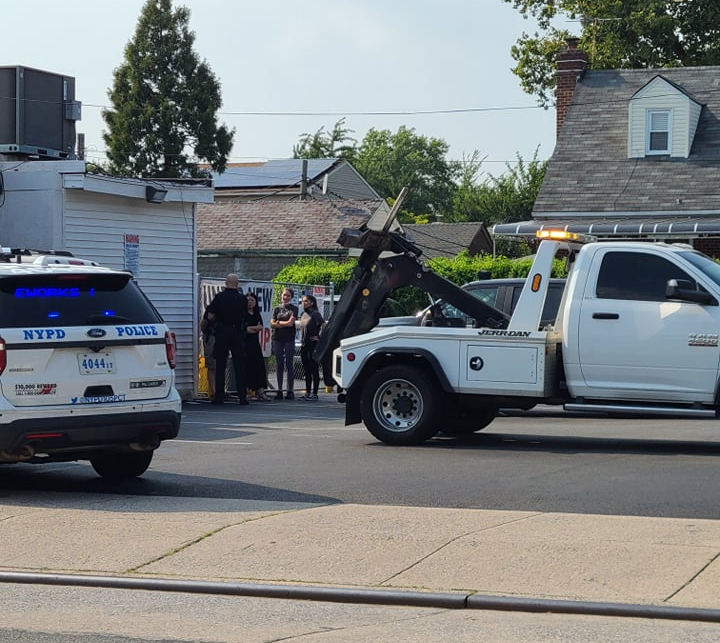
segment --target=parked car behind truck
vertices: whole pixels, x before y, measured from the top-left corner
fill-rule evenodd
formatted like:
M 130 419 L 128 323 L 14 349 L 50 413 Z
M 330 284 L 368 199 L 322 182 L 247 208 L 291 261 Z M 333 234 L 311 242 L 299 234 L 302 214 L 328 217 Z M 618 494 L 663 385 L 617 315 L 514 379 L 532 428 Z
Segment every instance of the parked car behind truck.
M 484 302 L 509 316 L 513 313 L 526 280 L 521 278 L 480 279 L 464 284 L 461 288 Z M 474 325 L 472 317 L 451 304 L 441 299 L 416 314 L 381 318 L 378 326 L 411 325 L 440 325 L 461 327 Z M 541 327 L 554 323 L 560 303 L 566 280 L 554 277 L 550 282 L 547 295 L 540 322 Z

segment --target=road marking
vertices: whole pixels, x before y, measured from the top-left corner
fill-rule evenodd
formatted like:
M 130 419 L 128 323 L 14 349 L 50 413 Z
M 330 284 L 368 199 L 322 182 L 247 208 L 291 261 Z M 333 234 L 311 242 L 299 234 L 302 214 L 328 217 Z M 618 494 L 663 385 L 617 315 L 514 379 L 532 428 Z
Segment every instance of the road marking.
M 187 440 L 173 439 L 172 442 L 177 443 L 202 444 L 219 445 L 225 446 L 226 445 L 252 445 L 255 443 L 249 442 L 221 441 L 219 440 L 213 441 Z

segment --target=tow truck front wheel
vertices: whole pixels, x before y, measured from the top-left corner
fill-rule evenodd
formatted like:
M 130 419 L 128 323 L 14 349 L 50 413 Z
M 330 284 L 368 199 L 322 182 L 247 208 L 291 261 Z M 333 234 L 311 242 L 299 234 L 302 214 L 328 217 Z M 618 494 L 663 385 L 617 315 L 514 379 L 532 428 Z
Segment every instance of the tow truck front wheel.
M 418 445 L 432 438 L 438 431 L 437 424 L 438 400 L 434 385 L 430 377 L 419 369 L 406 365 L 384 367 L 372 375 L 365 384 L 360 400 L 360 411 L 364 423 L 372 435 L 386 444 L 397 446 Z

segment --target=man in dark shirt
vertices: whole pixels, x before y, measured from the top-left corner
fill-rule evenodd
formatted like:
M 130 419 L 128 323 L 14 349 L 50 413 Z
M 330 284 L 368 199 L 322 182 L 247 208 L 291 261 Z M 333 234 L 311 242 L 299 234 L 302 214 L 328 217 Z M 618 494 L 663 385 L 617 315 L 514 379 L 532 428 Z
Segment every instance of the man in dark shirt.
M 246 390 L 245 359 L 245 323 L 248 309 L 246 296 L 238 290 L 239 280 L 237 274 L 229 274 L 226 278 L 226 288 L 215 296 L 207 308 L 208 318 L 216 323 L 214 356 L 216 361 L 215 378 L 215 395 L 214 404 L 222 404 L 224 400 L 225 386 L 225 380 L 228 352 L 232 355 L 238 398 L 240 405 L 248 404 Z

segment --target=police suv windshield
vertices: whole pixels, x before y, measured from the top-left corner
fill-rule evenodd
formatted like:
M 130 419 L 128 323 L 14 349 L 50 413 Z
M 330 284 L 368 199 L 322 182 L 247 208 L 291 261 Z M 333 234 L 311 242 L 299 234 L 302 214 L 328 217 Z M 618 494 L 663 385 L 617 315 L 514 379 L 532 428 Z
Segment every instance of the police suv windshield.
M 0 279 L 0 327 L 55 326 L 76 326 L 127 323 L 137 324 L 162 322 L 161 317 L 134 282 L 130 281 L 130 275 L 89 273 L 85 274 L 48 274 L 14 275 Z

